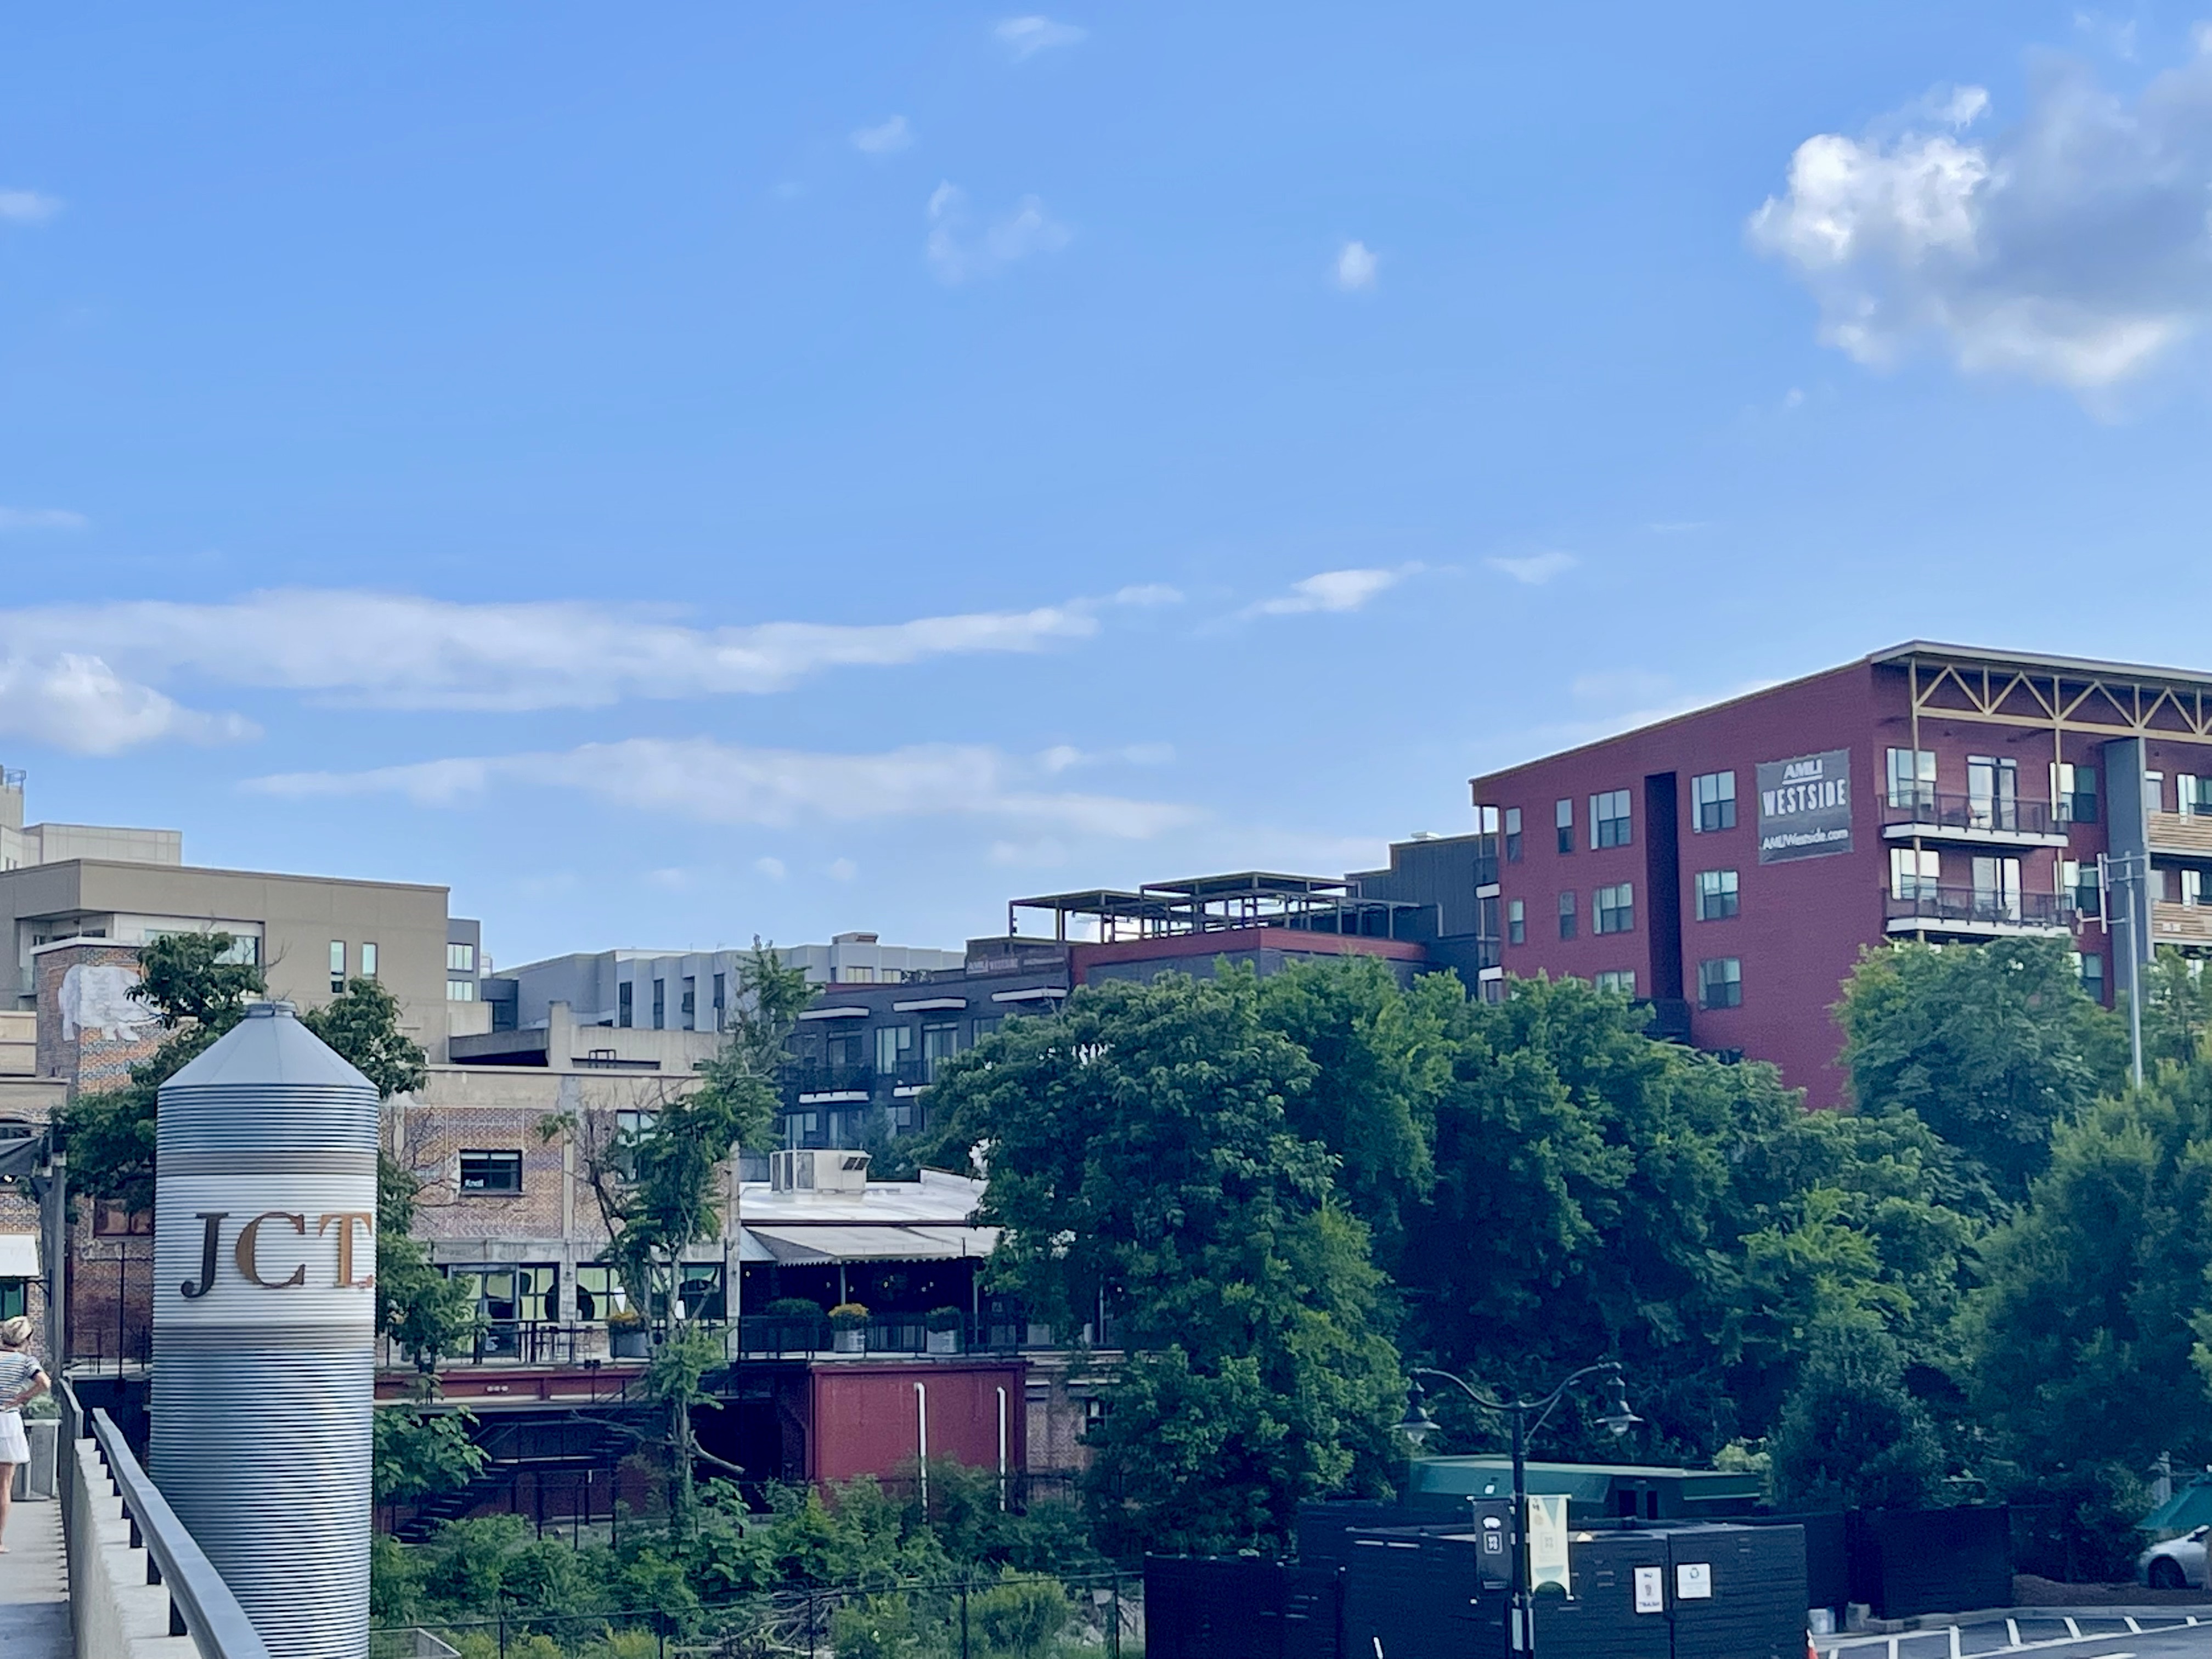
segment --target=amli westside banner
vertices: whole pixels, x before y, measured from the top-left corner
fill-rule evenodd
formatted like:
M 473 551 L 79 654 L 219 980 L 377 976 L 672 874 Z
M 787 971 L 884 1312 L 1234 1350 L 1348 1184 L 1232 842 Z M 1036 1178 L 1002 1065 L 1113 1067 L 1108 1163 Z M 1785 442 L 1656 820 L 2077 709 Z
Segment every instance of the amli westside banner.
M 1763 864 L 1848 853 L 1852 850 L 1849 750 L 1838 750 L 1756 765 L 1759 805 L 1759 861 Z

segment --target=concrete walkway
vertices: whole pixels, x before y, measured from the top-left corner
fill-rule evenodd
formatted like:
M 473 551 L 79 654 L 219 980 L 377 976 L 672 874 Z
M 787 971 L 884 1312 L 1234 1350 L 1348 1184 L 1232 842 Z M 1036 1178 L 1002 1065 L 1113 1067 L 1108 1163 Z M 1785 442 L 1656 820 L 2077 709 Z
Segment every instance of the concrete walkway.
M 74 1649 L 67 1598 L 67 1571 L 59 1503 L 18 1499 L 13 1504 L 6 1536 L 7 1553 L 0 1555 L 0 1659 L 73 1659 Z

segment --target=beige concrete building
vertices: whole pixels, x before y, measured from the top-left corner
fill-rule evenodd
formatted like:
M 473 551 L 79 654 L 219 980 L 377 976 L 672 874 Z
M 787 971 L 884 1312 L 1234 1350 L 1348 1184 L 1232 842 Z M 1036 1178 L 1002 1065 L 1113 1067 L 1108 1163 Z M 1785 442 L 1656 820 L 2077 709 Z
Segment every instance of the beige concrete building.
M 477 998 L 484 967 L 477 922 L 448 917 L 446 887 L 204 868 L 185 865 L 179 831 L 50 823 L 24 826 L 24 774 L 0 769 L 0 947 L 9 951 L 0 1009 L 21 1010 L 37 1006 L 40 953 L 83 940 L 129 948 L 179 931 L 232 934 L 240 957 L 263 966 L 271 994 L 309 1008 L 327 1000 L 353 975 L 379 979 L 400 1000 L 403 1028 L 436 1060 L 444 1059 L 449 1032 L 488 1030 L 490 1017 Z M 80 973 L 81 994 L 91 995 L 94 981 Z

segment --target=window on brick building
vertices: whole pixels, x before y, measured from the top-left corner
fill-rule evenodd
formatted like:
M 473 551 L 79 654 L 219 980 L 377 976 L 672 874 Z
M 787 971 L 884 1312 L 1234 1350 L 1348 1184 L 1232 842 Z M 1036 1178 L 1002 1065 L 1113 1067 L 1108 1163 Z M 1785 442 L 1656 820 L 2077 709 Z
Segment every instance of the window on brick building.
M 1623 789 L 1594 794 L 1590 797 L 1591 843 L 1594 849 L 1626 846 L 1632 843 L 1630 791 Z
M 908 1024 L 879 1027 L 874 1034 L 876 1048 L 875 1067 L 879 1073 L 892 1073 L 912 1063 L 915 1029 Z
M 522 1191 L 522 1154 L 518 1151 L 463 1151 L 459 1156 L 459 1186 L 464 1193 L 513 1194 Z
M 1696 919 L 1703 922 L 1735 917 L 1739 908 L 1739 875 L 1735 870 L 1698 872 L 1696 887 Z
M 617 1271 L 609 1264 L 602 1262 L 580 1265 L 576 1269 L 575 1316 L 578 1320 L 587 1322 L 603 1321 L 613 1313 L 627 1310 L 628 1302 Z
M 1559 935 L 1562 940 L 1570 940 L 1577 938 L 1577 896 L 1572 890 L 1560 893 L 1558 902 Z
M 361 947 L 361 975 L 366 979 L 374 980 L 378 977 L 379 967 L 379 947 L 375 942 L 366 942 Z
M 1887 783 L 1888 805 L 1893 808 L 1933 810 L 1936 779 L 1935 751 L 1893 748 L 1887 750 Z
M 1636 996 L 1637 974 L 1632 969 L 1600 971 L 1595 977 L 1595 988 L 1601 991 L 1619 993 L 1632 999 Z
M 1696 775 L 1692 781 L 1693 810 L 1692 822 L 1693 833 L 1709 833 L 1734 828 L 1736 823 L 1735 779 L 1733 770 Z
M 1600 888 L 1595 891 L 1594 905 L 1595 932 L 1600 934 L 1622 933 L 1632 931 L 1634 923 L 1632 884 L 1625 883 Z
M 2052 789 L 2054 803 L 2069 823 L 2094 823 L 2099 821 L 2098 801 L 2098 769 L 2094 766 L 2058 763 L 2052 766 Z
M 2092 998 L 2100 1002 L 2104 1000 L 2105 975 L 2105 957 L 2100 953 L 2076 953 L 2075 959 L 2081 987 Z
M 1521 862 L 1522 855 L 1522 814 L 1520 807 L 1508 807 L 1504 811 L 1504 859 L 1509 863 Z
M 1698 968 L 1699 1006 L 1707 1011 L 1740 1006 L 1741 1000 L 1741 973 L 1740 958 L 1720 958 L 1702 961 Z
M 1575 849 L 1574 802 L 1570 799 L 1563 799 L 1555 803 L 1555 821 L 1557 835 L 1557 850 L 1561 855 L 1571 854 Z
M 102 1204 L 94 1210 L 94 1232 L 96 1237 L 151 1237 L 153 1231 L 153 1215 L 150 1210 L 127 1211 L 117 1206 Z
M 1522 945 L 1526 943 L 1525 902 L 1520 900 L 1510 900 L 1507 906 L 1507 937 L 1509 944 Z
M 1941 858 L 1936 849 L 1894 848 L 1891 851 L 1891 892 L 1895 898 L 1906 901 L 1919 896 L 1934 897 L 1939 884 Z
M 348 958 L 348 945 L 343 940 L 332 940 L 329 947 L 329 975 L 331 992 L 334 994 L 342 994 L 345 988 Z

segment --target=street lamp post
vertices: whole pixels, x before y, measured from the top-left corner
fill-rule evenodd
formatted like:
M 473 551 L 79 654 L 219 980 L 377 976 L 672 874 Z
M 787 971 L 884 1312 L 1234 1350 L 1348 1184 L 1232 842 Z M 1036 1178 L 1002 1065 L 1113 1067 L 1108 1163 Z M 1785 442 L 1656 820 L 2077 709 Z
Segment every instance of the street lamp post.
M 1617 1437 L 1643 1420 L 1628 1407 L 1621 1364 L 1606 1360 L 1573 1372 L 1542 1397 L 1526 1398 L 1516 1394 L 1499 1400 L 1453 1374 L 1425 1367 L 1411 1367 L 1407 1410 L 1396 1427 L 1415 1453 L 1438 1425 L 1427 1412 L 1419 1377 L 1432 1377 L 1452 1383 L 1480 1407 L 1506 1418 L 1510 1425 L 1512 1455 L 1512 1518 L 1510 1532 L 1509 1640 L 1511 1651 L 1532 1658 L 1534 1651 L 1532 1593 L 1528 1550 L 1527 1443 L 1576 1383 L 1600 1374 L 1608 1378 L 1610 1395 L 1607 1409 L 1598 1419 Z

